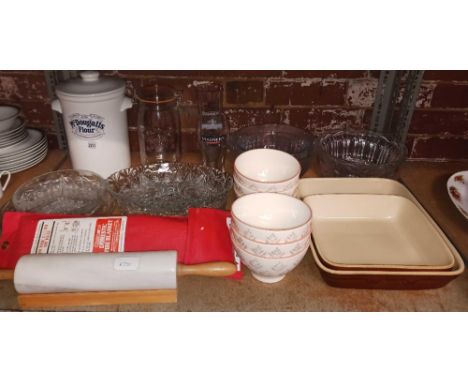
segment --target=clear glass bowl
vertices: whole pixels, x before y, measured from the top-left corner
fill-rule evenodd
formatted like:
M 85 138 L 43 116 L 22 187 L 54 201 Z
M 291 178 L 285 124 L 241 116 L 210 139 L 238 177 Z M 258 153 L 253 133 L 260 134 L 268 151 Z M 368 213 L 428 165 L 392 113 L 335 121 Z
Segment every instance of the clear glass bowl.
M 46 213 L 69 214 L 92 214 L 101 208 L 106 196 L 107 185 L 104 179 L 94 172 L 83 170 L 60 170 L 47 173 L 34 178 L 26 182 L 17 189 L 12 198 L 14 208 L 18 211 Z
M 369 132 L 347 130 L 323 136 L 317 143 L 317 150 L 319 166 L 321 176 L 328 177 L 375 177 L 394 178 L 399 167 L 406 158 L 406 148 L 404 144 L 399 144 L 388 139 L 380 134 Z
M 220 170 L 200 165 L 185 163 L 169 162 L 167 163 L 158 163 L 128 168 L 112 174 L 107 180 L 110 187 L 110 191 L 118 201 L 123 213 L 132 214 L 177 215 L 186 215 L 190 207 L 206 207 L 224 209 L 226 205 L 228 192 L 232 187 L 233 181 L 230 175 Z
M 313 151 L 313 136 L 301 129 L 289 125 L 279 124 L 268 124 L 264 125 L 252 126 L 242 128 L 231 134 L 229 138 L 229 150 L 236 156 L 245 151 L 258 148 L 268 148 L 282 150 L 294 156 L 301 163 L 301 176 L 309 167 L 310 161 Z

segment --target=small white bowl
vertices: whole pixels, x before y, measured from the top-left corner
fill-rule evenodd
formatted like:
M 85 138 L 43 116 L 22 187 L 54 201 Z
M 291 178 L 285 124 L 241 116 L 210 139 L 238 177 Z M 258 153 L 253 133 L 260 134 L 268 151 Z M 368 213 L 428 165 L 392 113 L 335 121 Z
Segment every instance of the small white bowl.
M 237 179 L 237 183 L 249 188 L 250 188 L 259 192 L 277 192 L 295 187 L 299 184 L 299 175 L 285 182 L 260 182 L 251 180 L 242 176 L 238 171 L 234 170 L 234 175 L 235 173 Z
M 242 196 L 234 201 L 231 208 L 232 220 L 236 226 L 238 232 L 244 237 L 258 242 L 269 243 L 285 243 L 301 239 L 310 234 L 312 211 L 308 205 L 300 200 L 288 195 L 269 193 L 256 193 Z
M 270 244 L 257 242 L 244 237 L 237 231 L 236 226 L 232 224 L 231 227 L 231 240 L 234 242 L 244 250 L 250 254 L 261 257 L 274 258 L 282 258 L 295 256 L 307 249 L 310 245 L 311 239 L 310 234 L 303 238 L 298 240 L 287 243 Z
M 255 189 L 250 188 L 242 184 L 236 174 L 234 173 L 233 177 L 235 185 L 239 193 L 245 195 L 255 193 L 263 192 L 278 193 L 293 196 L 296 192 L 298 188 L 298 182 L 290 188 L 282 189 L 277 189 L 273 186 L 274 187 L 258 187 Z
M 252 182 L 268 184 L 276 184 L 281 187 L 288 188 L 298 180 L 300 174 L 301 166 L 297 159 L 293 156 L 283 151 L 271 149 L 255 149 L 244 152 L 237 157 L 234 164 L 234 169 L 237 173 L 241 182 L 246 186 L 251 187 Z
M 260 257 L 250 254 L 241 248 L 237 243 L 233 242 L 233 245 L 243 264 L 251 270 L 253 278 L 265 283 L 273 283 L 281 281 L 285 276 L 288 273 L 294 269 L 302 260 L 307 252 L 307 249 L 297 255 L 285 258 L 270 258 Z
M 0 131 L 5 131 L 10 129 L 13 125 L 16 119 L 20 112 L 20 109 L 17 108 L 13 106 L 4 105 L 0 105 Z

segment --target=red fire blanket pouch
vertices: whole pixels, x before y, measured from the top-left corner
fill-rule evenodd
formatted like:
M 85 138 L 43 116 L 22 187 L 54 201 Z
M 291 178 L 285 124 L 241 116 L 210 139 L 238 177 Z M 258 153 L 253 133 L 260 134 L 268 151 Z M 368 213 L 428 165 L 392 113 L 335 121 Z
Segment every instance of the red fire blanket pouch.
M 177 250 L 179 263 L 193 264 L 217 261 L 235 262 L 226 221 L 229 217 L 229 213 L 225 211 L 201 208 L 202 209 L 190 209 L 188 217 L 167 217 L 138 215 L 103 217 L 85 217 L 69 215 L 59 215 L 16 212 L 6 212 L 3 218 L 2 233 L 0 239 L 0 269 L 14 269 L 17 261 L 23 254 L 36 253 L 123 252 L 169 250 Z M 238 272 L 230 278 L 238 279 L 243 276 L 238 266 Z

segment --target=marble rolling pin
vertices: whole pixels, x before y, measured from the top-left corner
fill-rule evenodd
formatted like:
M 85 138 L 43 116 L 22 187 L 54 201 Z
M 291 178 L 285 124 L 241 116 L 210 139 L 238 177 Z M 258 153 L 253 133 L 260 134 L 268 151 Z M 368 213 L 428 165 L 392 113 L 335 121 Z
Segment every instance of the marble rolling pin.
M 236 272 L 236 266 L 228 262 L 217 262 L 193 265 L 187 265 L 177 264 L 177 251 L 159 251 L 157 252 L 142 252 L 103 254 L 36 254 L 23 256 L 17 263 L 14 273 L 14 283 L 16 291 L 21 294 L 82 292 L 111 291 L 151 290 L 158 289 L 177 289 L 177 276 L 193 275 L 212 276 L 229 276 Z

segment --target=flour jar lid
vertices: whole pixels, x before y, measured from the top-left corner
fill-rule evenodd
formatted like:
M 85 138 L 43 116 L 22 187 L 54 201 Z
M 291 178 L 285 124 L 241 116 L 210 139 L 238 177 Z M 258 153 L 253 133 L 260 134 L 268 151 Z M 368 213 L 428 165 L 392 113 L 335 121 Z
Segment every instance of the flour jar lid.
M 120 94 L 124 92 L 125 86 L 125 82 L 121 79 L 109 77 L 100 77 L 99 71 L 84 71 L 80 73 L 80 78 L 70 80 L 57 85 L 56 92 L 58 96 L 85 97 L 100 96 L 105 95 L 110 96 L 114 94 Z

